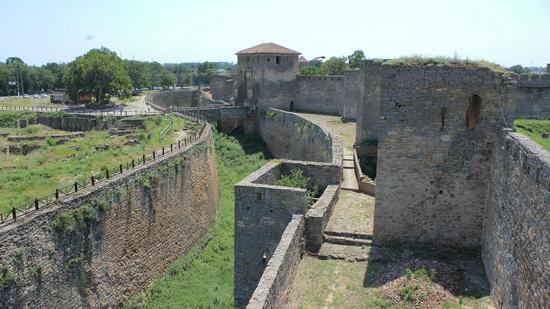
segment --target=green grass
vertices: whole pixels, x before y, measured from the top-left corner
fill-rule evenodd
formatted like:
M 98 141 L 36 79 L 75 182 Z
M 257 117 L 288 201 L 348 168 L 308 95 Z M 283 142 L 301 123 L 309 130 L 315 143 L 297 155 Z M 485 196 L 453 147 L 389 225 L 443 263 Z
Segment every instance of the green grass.
M 215 139 L 218 173 L 220 185 L 220 199 L 215 220 L 206 239 L 200 242 L 189 252 L 173 264 L 167 274 L 155 281 L 148 291 L 132 300 L 127 306 L 132 307 L 139 305 L 143 308 L 233 308 L 234 256 L 234 185 L 249 174 L 265 164 L 269 156 L 262 141 L 258 137 L 230 136 L 215 132 Z
M 497 64 L 484 60 L 475 60 L 461 59 L 443 56 L 431 57 L 420 55 L 414 55 L 412 56 L 406 56 L 385 61 L 383 64 L 388 65 L 399 65 L 422 66 L 437 66 L 458 67 L 481 68 L 489 69 L 495 72 L 510 76 L 516 74 Z
M 36 113 L 32 112 L 20 111 L 22 112 L 14 111 L 4 111 L 0 112 L 0 128 L 10 128 L 14 126 L 16 120 L 21 119 L 30 119 L 35 117 Z M 4 131 L 6 130 L 2 130 L 0 131 Z
M 28 98 L 15 97 L 0 99 L 0 106 L 5 106 L 28 107 L 43 106 L 54 107 L 62 107 L 65 105 L 51 103 L 49 97 L 43 98 L 42 97 L 38 98 L 33 98 L 32 96 Z
M 545 133 L 550 134 L 550 120 L 528 119 L 516 119 L 514 122 L 514 127 L 516 128 L 516 132 L 523 134 L 527 136 L 531 139 L 539 144 L 548 151 L 550 151 L 550 138 L 542 138 L 540 134 Z
M 161 142 L 160 133 L 169 123 L 168 117 L 160 116 L 153 116 L 145 119 L 145 128 L 136 130 L 132 134 L 139 142 L 134 145 L 127 144 L 128 136 L 110 136 L 109 131 L 92 131 L 86 132 L 84 137 L 75 139 L 60 145 L 44 142 L 40 149 L 36 150 L 25 156 L 19 155 L 9 155 L 0 153 L 0 211 L 5 214 L 9 209 L 53 193 L 55 189 L 72 184 L 76 181 L 88 180 L 92 174 L 103 173 L 108 167 L 112 172 L 122 163 L 125 167 L 133 158 L 138 159 L 144 154 L 150 155 L 153 150 L 159 150 L 163 145 L 168 147 L 175 138 L 175 132 L 187 127 L 197 130 L 197 128 L 188 121 L 174 115 L 170 115 L 174 123 L 174 128 Z M 105 150 L 96 149 L 96 145 L 108 144 L 109 148 Z M 24 133 L 32 129 L 15 129 L 7 129 L 14 134 L 19 130 Z M 4 138 L 0 138 L 0 145 L 7 143 Z M 0 116 L 5 114 L 0 112 Z M 21 115 L 29 115 L 25 113 Z

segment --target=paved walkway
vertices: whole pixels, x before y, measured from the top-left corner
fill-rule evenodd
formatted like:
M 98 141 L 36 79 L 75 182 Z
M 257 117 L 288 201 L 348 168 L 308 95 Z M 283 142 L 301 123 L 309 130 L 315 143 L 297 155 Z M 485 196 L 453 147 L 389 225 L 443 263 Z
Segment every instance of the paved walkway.
M 340 116 L 323 115 L 304 113 L 298 113 L 302 116 L 322 124 L 330 130 L 331 134 L 337 134 L 343 140 L 344 144 L 343 179 L 339 200 L 336 204 L 326 229 L 326 234 L 332 236 L 343 236 L 354 237 L 364 239 L 370 239 L 372 234 L 374 210 L 374 197 L 359 192 L 357 181 L 355 175 L 352 151 L 355 138 L 355 122 L 349 121 L 343 122 Z

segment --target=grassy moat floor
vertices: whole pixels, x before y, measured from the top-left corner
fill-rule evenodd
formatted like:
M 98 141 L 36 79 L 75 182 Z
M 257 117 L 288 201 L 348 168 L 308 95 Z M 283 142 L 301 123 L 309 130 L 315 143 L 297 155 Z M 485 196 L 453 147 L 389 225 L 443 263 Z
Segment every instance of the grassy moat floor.
M 234 256 L 234 185 L 239 181 L 268 162 L 270 155 L 261 140 L 256 136 L 230 136 L 215 132 L 215 140 L 218 174 L 220 186 L 220 199 L 214 223 L 207 237 L 197 245 L 188 253 L 173 264 L 167 274 L 155 281 L 149 290 L 137 296 L 128 303 L 126 307 L 155 308 L 233 308 Z
M 523 134 L 527 136 L 531 139 L 539 144 L 548 151 L 550 151 L 550 137 L 542 137 L 542 134 L 546 134 L 550 135 L 550 120 L 530 119 L 516 119 L 514 122 L 514 127 L 516 128 L 516 132 Z
M 84 136 L 70 137 L 61 144 L 58 139 L 48 138 L 44 140 L 9 141 L 7 136 L 0 135 L 0 149 L 15 144 L 25 144 L 38 147 L 26 155 L 0 153 L 0 212 L 5 213 L 14 207 L 54 193 L 56 188 L 72 185 L 76 181 L 88 180 L 92 174 L 104 173 L 108 167 L 112 172 L 122 163 L 125 168 L 132 158 L 137 159 L 144 154 L 150 155 L 153 150 L 157 151 L 164 146 L 168 147 L 176 138 L 198 130 L 200 125 L 173 115 L 145 117 L 145 127 L 134 130 L 128 134 L 115 135 L 106 130 L 84 132 Z M 29 117 L 30 113 L 1 112 L 0 117 L 0 132 L 10 135 L 33 137 L 64 133 L 70 133 L 39 125 L 33 125 L 21 129 L 13 128 L 13 119 L 19 115 Z M 174 122 L 173 128 L 161 141 L 160 132 L 169 125 L 169 118 Z
M 490 298 L 487 284 L 479 256 L 475 254 L 449 253 L 439 253 L 424 251 L 399 250 L 393 249 L 366 246 L 362 248 L 369 256 L 369 260 L 360 262 L 353 262 L 342 260 L 324 260 L 305 255 L 299 266 L 290 297 L 292 301 L 291 308 L 495 308 Z

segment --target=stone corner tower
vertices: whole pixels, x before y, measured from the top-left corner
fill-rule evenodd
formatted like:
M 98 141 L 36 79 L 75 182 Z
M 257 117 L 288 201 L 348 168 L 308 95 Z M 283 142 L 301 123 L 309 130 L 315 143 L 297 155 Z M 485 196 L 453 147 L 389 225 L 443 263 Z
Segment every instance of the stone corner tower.
M 259 108 L 267 108 L 271 107 L 288 110 L 293 106 L 296 92 L 296 77 L 299 66 L 299 59 L 300 53 L 282 46 L 272 43 L 263 43 L 236 53 L 238 60 L 238 71 L 237 84 L 238 92 L 236 101 L 237 105 L 246 105 L 255 106 Z

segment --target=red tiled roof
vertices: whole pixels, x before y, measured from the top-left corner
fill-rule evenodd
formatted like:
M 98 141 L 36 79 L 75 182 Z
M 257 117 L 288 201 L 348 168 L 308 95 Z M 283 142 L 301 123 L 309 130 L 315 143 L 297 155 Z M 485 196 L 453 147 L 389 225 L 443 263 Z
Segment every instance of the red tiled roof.
M 273 43 L 264 43 L 257 45 L 247 49 L 237 52 L 236 55 L 253 54 L 289 54 L 300 55 L 300 53 L 296 51 L 287 48 Z

